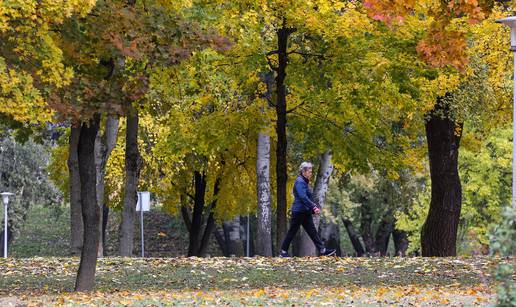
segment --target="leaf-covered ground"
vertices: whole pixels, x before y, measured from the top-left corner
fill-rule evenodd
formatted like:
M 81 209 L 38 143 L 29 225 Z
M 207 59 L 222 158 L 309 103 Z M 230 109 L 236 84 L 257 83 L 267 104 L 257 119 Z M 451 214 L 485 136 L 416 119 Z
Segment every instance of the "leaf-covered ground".
M 499 260 L 491 258 L 328 258 L 210 258 L 206 259 L 194 258 L 105 258 L 98 261 L 96 292 L 85 294 L 71 293 L 78 263 L 77 258 L 54 258 L 0 259 L 0 305 L 25 303 L 31 305 L 75 305 L 79 304 L 144 306 L 149 305 L 239 305 L 243 304 L 258 305 L 316 305 L 325 303 L 330 305 L 393 304 L 410 304 L 423 305 L 428 304 L 475 305 L 491 304 L 495 302 L 495 286 L 491 277 L 492 269 Z

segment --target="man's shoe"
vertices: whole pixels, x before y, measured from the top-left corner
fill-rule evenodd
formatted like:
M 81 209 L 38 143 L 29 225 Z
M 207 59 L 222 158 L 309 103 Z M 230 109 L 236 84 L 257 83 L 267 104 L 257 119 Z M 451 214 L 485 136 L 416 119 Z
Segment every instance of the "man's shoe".
M 279 256 L 282 258 L 286 258 L 290 257 L 288 253 L 289 252 L 281 251 Z
M 325 251 L 321 253 L 321 256 L 332 256 L 336 254 L 336 250 L 334 249 L 325 249 Z

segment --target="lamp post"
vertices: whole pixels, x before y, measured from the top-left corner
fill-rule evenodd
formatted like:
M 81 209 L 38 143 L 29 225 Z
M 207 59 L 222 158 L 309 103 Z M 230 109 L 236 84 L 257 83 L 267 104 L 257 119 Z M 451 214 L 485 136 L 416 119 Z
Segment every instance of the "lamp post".
M 4 258 L 7 258 L 8 255 L 7 250 L 8 246 L 7 242 L 8 238 L 8 208 L 9 198 L 10 196 L 14 196 L 14 194 L 9 192 L 4 192 L 0 194 L 2 197 L 2 201 L 4 205 Z
M 513 95 L 513 149 L 512 180 L 512 208 L 516 210 L 516 16 L 512 16 L 502 19 L 495 21 L 497 22 L 509 26 L 511 30 L 510 35 L 511 42 L 511 46 L 510 50 L 513 52 L 514 56 Z

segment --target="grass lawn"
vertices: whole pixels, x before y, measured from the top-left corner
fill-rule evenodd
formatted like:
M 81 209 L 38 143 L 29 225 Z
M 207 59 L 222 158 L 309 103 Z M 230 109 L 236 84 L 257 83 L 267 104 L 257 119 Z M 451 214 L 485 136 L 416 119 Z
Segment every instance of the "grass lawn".
M 436 304 L 441 305 L 483 305 L 496 303 L 495 288 L 491 276 L 492 269 L 499 260 L 485 257 L 469 258 L 296 258 L 258 258 L 105 258 L 100 260 L 98 265 L 96 291 L 88 294 L 71 293 L 78 264 L 78 258 L 48 258 L 0 259 L 0 305 L 22 303 L 32 305 L 105 305 L 228 305 L 317 305 L 321 304 L 338 305 Z

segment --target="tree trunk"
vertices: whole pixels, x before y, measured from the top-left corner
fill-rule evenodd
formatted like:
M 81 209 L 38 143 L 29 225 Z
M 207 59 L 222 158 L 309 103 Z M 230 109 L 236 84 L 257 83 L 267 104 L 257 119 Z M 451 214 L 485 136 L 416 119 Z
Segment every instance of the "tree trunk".
M 70 208 L 70 251 L 72 256 L 78 256 L 81 254 L 83 239 L 83 225 L 81 203 L 81 189 L 80 191 L 81 184 L 79 172 L 78 151 L 78 146 L 81 129 L 80 125 L 78 126 L 72 125 L 71 127 L 69 141 L 69 156 L 68 160 L 69 182 Z
M 375 241 L 372 230 L 372 222 L 373 218 L 372 211 L 369 204 L 367 199 L 364 198 L 364 200 L 361 204 L 360 209 L 361 217 L 360 232 L 365 246 L 366 252 L 372 255 L 376 253 L 376 248 Z
M 188 256 L 198 256 L 198 252 L 200 244 L 199 235 L 201 231 L 202 223 L 202 214 L 203 214 L 206 184 L 205 175 L 200 173 L 196 171 L 194 174 L 195 194 L 194 197 L 194 208 L 192 213 L 192 217 L 190 229 Z
M 322 219 L 319 227 L 321 236 L 321 237 L 327 248 L 336 249 L 336 256 L 342 256 L 342 252 L 340 244 L 340 229 L 339 224 L 335 223 L 337 216 L 337 208 L 336 204 L 332 204 L 332 209 L 331 211 L 332 215 L 331 220 L 329 217 Z
M 389 210 L 383 217 L 377 230 L 375 238 L 376 251 L 380 253 L 380 256 L 386 256 L 387 252 L 390 235 L 393 229 L 393 220 L 392 211 Z
M 236 216 L 233 220 L 223 222 L 223 226 L 225 242 L 228 249 L 228 253 L 231 257 L 231 255 L 240 257 L 244 255 L 245 253 L 243 249 L 243 245 L 242 240 L 240 233 L 240 216 Z
M 125 187 L 124 202 L 120 232 L 120 256 L 130 257 L 133 256 L 134 242 L 134 225 L 136 204 L 138 199 L 137 194 L 138 184 L 141 166 L 141 159 L 138 147 L 138 137 L 139 117 L 136 109 L 133 114 L 128 115 L 126 126 L 126 142 L 125 165 Z
M 214 215 L 215 213 L 215 208 L 217 204 L 216 198 L 212 203 L 210 207 L 209 214 L 206 224 L 205 228 L 204 233 L 201 240 L 201 244 L 198 251 L 198 255 L 205 258 L 209 246 L 210 238 L 216 226 Z M 221 179 L 217 178 L 215 182 L 213 196 L 215 197 L 219 194 Z
M 100 216 L 100 224 L 103 226 L 100 234 L 99 243 L 98 257 L 103 257 L 104 253 L 104 246 L 105 230 L 103 218 L 105 209 L 105 183 L 106 165 L 110 155 L 116 144 L 118 132 L 118 125 L 119 121 L 117 117 L 109 116 L 106 119 L 105 129 L 103 134 L 98 134 L 96 139 L 95 148 L 95 156 L 96 172 L 97 176 L 96 180 L 97 184 L 97 202 L 99 207 L 102 212 Z
M 395 255 L 403 257 L 406 256 L 406 252 L 408 248 L 409 243 L 407 235 L 408 234 L 404 231 L 394 229 L 392 233 L 395 249 Z
M 276 129 L 277 138 L 276 155 L 277 199 L 277 219 L 276 246 L 280 246 L 286 234 L 287 229 L 287 194 L 286 190 L 287 186 L 287 140 L 286 129 L 287 117 L 286 94 L 285 80 L 286 76 L 286 69 L 288 62 L 288 52 L 287 54 L 289 36 L 296 30 L 286 27 L 285 21 L 283 27 L 277 30 L 278 46 L 278 65 L 276 71 L 276 116 L 277 114 Z
M 431 200 L 428 215 L 423 227 L 421 236 L 422 256 L 456 256 L 456 246 L 457 232 L 461 209 L 461 185 L 458 170 L 458 155 L 462 128 L 462 124 L 455 123 L 449 116 L 449 109 L 440 99 L 425 124 L 428 147 L 431 179 Z
M 272 256 L 272 216 L 271 205 L 270 182 L 269 176 L 270 168 L 270 136 L 264 133 L 258 133 L 257 156 L 257 160 L 256 164 L 257 172 L 257 197 L 258 201 L 257 208 L 257 235 L 259 239 L 257 242 L 257 249 L 256 251 L 258 255 L 269 257 Z
M 200 243 L 199 249 L 197 252 L 197 256 L 204 257 L 206 256 L 209 246 L 210 239 L 213 232 L 215 228 L 216 224 L 215 225 L 214 212 L 215 207 L 214 204 L 210 210 L 210 211 L 202 237 Z
M 317 174 L 314 189 L 314 201 L 319 207 L 321 209 L 323 208 L 329 184 L 330 177 L 333 170 L 333 166 L 331 163 L 331 154 L 327 150 L 320 158 L 320 163 Z M 314 244 L 306 232 L 302 230 L 299 244 L 300 242 L 299 251 L 299 256 L 317 256 L 317 252 Z M 320 215 L 314 215 L 314 222 L 316 229 L 319 229 L 320 219 Z
M 79 170 L 81 186 L 81 200 L 82 216 L 84 223 L 84 230 L 83 245 L 80 263 L 75 286 L 75 291 L 91 291 L 94 285 L 99 235 L 99 216 L 100 214 L 96 199 L 96 179 L 95 156 L 95 141 L 99 128 L 100 117 L 97 113 L 92 120 L 87 123 L 83 123 L 81 129 L 78 146 L 78 154 Z
M 216 228 L 214 231 L 214 234 L 218 244 L 224 257 L 229 257 L 230 255 L 228 249 L 228 247 L 225 240 L 225 235 L 224 231 L 217 227 Z
M 360 241 L 360 238 L 358 234 L 355 230 L 353 226 L 351 221 L 347 219 L 343 219 L 343 223 L 345 227 L 356 254 L 356 256 L 360 257 L 364 255 L 365 253 L 364 249 Z
M 101 239 L 103 252 L 105 256 L 106 250 L 106 244 L 107 246 L 106 237 L 106 232 L 108 223 L 109 215 L 109 207 L 105 204 L 103 204 L 102 211 L 102 226 L 101 230 L 102 234 Z
M 8 254 L 9 254 L 10 245 L 13 239 L 13 233 L 12 224 L 11 226 L 12 221 L 10 222 L 8 222 L 7 232 Z M 3 256 L 5 252 L 4 247 L 4 234 L 5 236 L 4 228 L 5 226 L 1 224 L 0 225 L 2 226 L 2 230 L 0 233 L 0 249 L 1 253 L 0 257 L 4 257 Z M 8 211 L 10 211 L 9 208 Z

